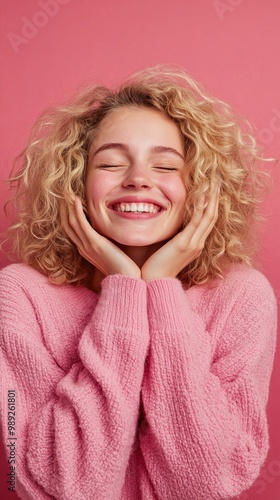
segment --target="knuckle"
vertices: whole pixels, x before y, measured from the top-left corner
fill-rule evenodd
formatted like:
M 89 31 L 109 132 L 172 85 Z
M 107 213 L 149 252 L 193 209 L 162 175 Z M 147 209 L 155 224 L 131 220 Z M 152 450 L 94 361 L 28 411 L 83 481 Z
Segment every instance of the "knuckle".
M 75 225 L 75 221 L 76 221 L 75 217 L 73 213 L 69 212 L 68 219 L 69 223 L 71 226 Z
M 193 253 L 198 254 L 200 254 L 203 250 L 204 246 L 204 242 L 203 241 L 197 242 L 193 241 L 190 245 L 190 249 Z
M 192 242 L 188 245 L 188 248 L 190 252 L 195 253 L 196 249 L 197 249 L 196 245 Z
M 87 254 L 91 254 L 95 251 L 94 250 L 93 246 L 91 242 L 86 241 L 84 244 L 84 250 Z
M 194 220 L 193 223 L 194 228 L 197 229 L 199 228 L 201 220 Z

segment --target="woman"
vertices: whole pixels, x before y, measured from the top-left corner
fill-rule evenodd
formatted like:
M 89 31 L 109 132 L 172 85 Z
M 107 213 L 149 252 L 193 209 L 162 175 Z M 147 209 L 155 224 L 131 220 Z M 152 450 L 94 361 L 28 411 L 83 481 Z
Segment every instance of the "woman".
M 10 229 L 21 263 L 10 265 L 1 271 L 1 366 L 2 376 L 1 417 L 5 443 L 14 441 L 17 491 L 22 499 L 101 500 L 208 500 L 232 498 L 251 486 L 266 458 L 269 446 L 266 407 L 276 341 L 276 305 L 272 288 L 264 276 L 250 265 L 255 227 L 259 174 L 251 168 L 259 157 L 252 137 L 242 133 L 228 106 L 208 96 L 183 72 L 154 68 L 142 72 L 128 80 L 115 92 L 101 86 L 86 89 L 70 104 L 41 117 L 24 153 L 23 167 L 13 181 L 17 186 L 18 218 Z M 6 426 L 9 404 L 15 406 L 15 424 L 10 418 L 10 430 Z

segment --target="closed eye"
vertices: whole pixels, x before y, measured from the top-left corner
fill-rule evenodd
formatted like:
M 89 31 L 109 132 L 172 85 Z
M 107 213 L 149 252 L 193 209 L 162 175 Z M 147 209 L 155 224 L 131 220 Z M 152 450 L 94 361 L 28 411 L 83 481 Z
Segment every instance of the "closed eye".
M 167 167 L 158 167 L 160 166 L 156 167 L 158 170 L 162 170 L 173 171 L 179 170 L 177 168 Z
M 99 168 L 106 168 L 117 167 L 121 167 L 125 165 L 110 164 L 101 164 L 96 166 Z
M 104 168 L 102 169 L 111 168 L 123 167 L 126 165 L 120 164 L 109 164 L 105 163 L 107 164 L 100 164 L 96 166 L 99 168 Z M 174 167 L 156 166 L 154 167 L 158 170 L 169 171 L 177 171 L 178 169 Z

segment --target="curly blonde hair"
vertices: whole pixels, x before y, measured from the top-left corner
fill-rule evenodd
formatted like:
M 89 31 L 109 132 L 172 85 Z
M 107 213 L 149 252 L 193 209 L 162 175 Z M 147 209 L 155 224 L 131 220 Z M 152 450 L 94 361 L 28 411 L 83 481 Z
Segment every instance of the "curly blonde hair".
M 159 66 L 141 71 L 131 77 L 114 92 L 102 85 L 91 86 L 79 91 L 71 101 L 62 107 L 49 110 L 42 114 L 34 126 L 27 146 L 17 159 L 23 162 L 18 174 L 10 177 L 11 184 L 17 188 L 14 198 L 18 216 L 8 231 L 13 240 L 15 252 L 20 260 L 48 276 L 51 282 L 58 284 L 69 283 L 88 286 L 90 277 L 90 265 L 79 253 L 75 245 L 61 227 L 60 212 L 60 203 L 72 204 L 76 195 L 81 197 L 86 214 L 85 179 L 89 148 L 100 123 L 112 110 L 124 106 L 134 106 L 154 108 L 170 118 L 177 124 L 184 138 L 187 168 L 185 182 L 187 188 L 186 209 L 186 220 L 190 219 L 194 205 L 202 193 L 207 193 L 213 179 L 221 179 L 218 221 L 208 237 L 201 255 L 179 273 L 178 278 L 188 286 L 205 283 L 218 277 L 223 277 L 228 263 L 244 263 L 251 264 L 256 242 L 255 233 L 258 212 L 259 188 L 263 186 L 265 171 L 256 170 L 256 162 L 261 159 L 255 140 L 250 133 L 242 132 L 240 121 L 233 113 L 228 105 L 211 97 L 191 78 L 184 71 L 168 67 Z

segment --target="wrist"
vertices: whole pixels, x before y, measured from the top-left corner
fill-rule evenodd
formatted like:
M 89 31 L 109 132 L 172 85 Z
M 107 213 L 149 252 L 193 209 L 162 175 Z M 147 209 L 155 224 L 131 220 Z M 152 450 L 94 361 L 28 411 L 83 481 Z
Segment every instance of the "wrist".
M 116 270 L 109 274 L 113 274 L 116 275 L 116 274 L 130 277 L 132 278 L 141 279 L 141 271 L 137 266 L 136 268 L 128 269 L 127 268 L 123 269 Z
M 177 275 L 173 275 L 173 273 L 171 272 L 163 272 L 165 271 L 151 272 L 152 271 L 146 272 L 143 268 L 141 271 L 141 278 L 145 281 L 149 281 L 157 279 L 170 278 L 176 278 Z

